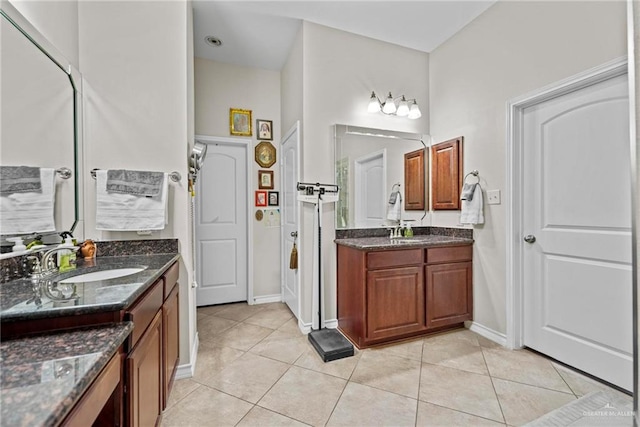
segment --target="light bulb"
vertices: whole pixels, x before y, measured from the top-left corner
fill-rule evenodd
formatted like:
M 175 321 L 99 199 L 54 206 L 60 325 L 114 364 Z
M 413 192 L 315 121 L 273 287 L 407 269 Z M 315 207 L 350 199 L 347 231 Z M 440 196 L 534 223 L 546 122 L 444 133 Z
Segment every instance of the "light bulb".
M 371 97 L 368 106 L 368 112 L 371 113 L 375 113 L 380 112 L 381 107 L 376 95 L 375 96 L 375 92 L 372 91 Z
M 408 114 L 408 118 L 411 119 L 417 119 L 421 117 L 421 112 L 418 106 L 416 101 L 414 100 L 413 104 L 411 105 L 410 110 Z
M 396 112 L 396 107 L 392 96 L 390 92 L 387 98 L 384 103 L 382 111 L 386 114 L 392 114 Z
M 409 107 L 404 95 L 403 95 L 401 100 L 399 103 L 396 114 L 399 116 L 407 116 L 409 113 Z

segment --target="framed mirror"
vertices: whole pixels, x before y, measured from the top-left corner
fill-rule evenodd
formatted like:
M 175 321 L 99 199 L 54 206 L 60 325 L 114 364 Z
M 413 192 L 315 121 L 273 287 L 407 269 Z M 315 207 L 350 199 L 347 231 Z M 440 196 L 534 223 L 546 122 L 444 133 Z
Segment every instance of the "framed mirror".
M 428 208 L 428 152 L 425 140 L 429 141 L 428 137 L 418 134 L 337 124 L 334 127 L 335 153 L 335 171 L 336 183 L 340 189 L 339 199 L 336 205 L 336 229 L 373 228 L 398 224 L 397 219 L 416 221 L 416 225 L 425 218 Z
M 42 185 L 52 185 L 54 230 L 49 232 L 73 231 L 79 219 L 78 93 L 73 75 L 78 74 L 57 50 L 8 2 L 3 2 L 0 11 L 0 40 L 3 59 L 1 63 L 1 126 L 0 130 L 1 166 L 26 166 L 40 168 L 41 177 L 45 176 L 43 171 L 48 170 L 53 182 L 41 178 Z M 37 228 L 44 227 L 33 222 L 17 221 L 0 223 L 0 233 L 4 236 L 45 232 Z M 6 218 L 13 214 L 12 210 L 25 208 L 17 206 L 15 194 L 2 192 L 2 212 Z

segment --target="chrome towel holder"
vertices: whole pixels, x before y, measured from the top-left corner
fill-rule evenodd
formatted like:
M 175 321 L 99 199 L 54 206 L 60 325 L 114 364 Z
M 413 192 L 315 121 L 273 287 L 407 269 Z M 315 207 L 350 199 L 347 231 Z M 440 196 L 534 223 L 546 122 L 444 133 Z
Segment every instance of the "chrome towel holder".
M 467 173 L 464 177 L 463 182 L 466 182 L 466 180 L 469 175 L 473 175 L 477 179 L 478 183 L 480 182 L 479 173 L 479 171 L 477 170 L 472 170 L 471 172 Z
M 180 173 L 176 171 L 174 171 L 168 174 L 168 175 L 170 179 L 174 182 L 180 182 L 182 178 Z M 90 173 L 92 178 L 96 180 L 96 171 L 101 169 L 95 168 L 90 171 Z

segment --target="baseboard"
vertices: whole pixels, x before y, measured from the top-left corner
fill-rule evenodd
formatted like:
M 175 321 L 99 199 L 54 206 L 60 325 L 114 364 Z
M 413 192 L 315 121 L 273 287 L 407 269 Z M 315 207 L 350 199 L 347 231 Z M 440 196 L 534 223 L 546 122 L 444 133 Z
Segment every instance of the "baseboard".
M 305 323 L 299 320 L 298 321 L 298 326 L 302 333 L 307 334 L 312 331 L 312 323 Z M 330 320 L 325 320 L 325 325 L 324 327 L 328 329 L 335 329 L 338 327 L 338 323 L 337 319 L 328 319 Z
M 197 359 L 198 350 L 199 346 L 199 337 L 197 331 L 196 333 L 191 353 L 192 358 L 192 362 L 188 364 L 180 365 L 177 367 L 175 377 L 176 380 L 190 378 L 194 376 Z
M 275 294 L 271 295 L 268 295 L 256 297 L 253 298 L 253 304 L 257 305 L 258 304 L 264 304 L 269 303 L 282 302 L 282 295 L 280 294 Z
M 465 326 L 470 330 L 485 338 L 497 343 L 501 345 L 506 347 L 507 345 L 506 335 L 493 330 L 487 327 L 476 322 L 470 321 L 472 322 L 465 322 Z

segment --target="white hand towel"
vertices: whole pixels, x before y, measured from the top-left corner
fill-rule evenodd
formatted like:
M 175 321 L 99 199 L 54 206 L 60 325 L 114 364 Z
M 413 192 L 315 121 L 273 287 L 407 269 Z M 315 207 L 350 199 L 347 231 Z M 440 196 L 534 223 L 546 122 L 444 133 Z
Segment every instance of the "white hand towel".
M 472 200 L 461 200 L 462 206 L 460 220 L 461 224 L 484 224 L 483 205 L 483 196 L 481 187 L 478 183 L 475 187 Z
M 389 198 L 390 203 L 388 204 L 387 211 L 387 219 L 394 221 L 400 221 L 401 217 L 402 202 L 402 198 L 399 192 L 395 191 L 397 192 L 392 193 L 390 199 Z M 395 200 L 392 202 L 390 201 Z
M 50 232 L 56 230 L 54 217 L 55 195 L 55 170 L 52 168 L 40 168 L 41 192 L 30 192 L 14 193 L 0 197 L 0 234 L 17 234 L 39 232 Z
M 165 174 L 160 195 L 152 197 L 140 196 L 118 193 L 110 193 L 106 192 L 107 170 L 97 170 L 96 175 L 96 196 L 97 200 L 96 215 L 96 226 L 97 230 L 114 231 L 129 231 L 162 230 L 167 222 L 168 174 Z

